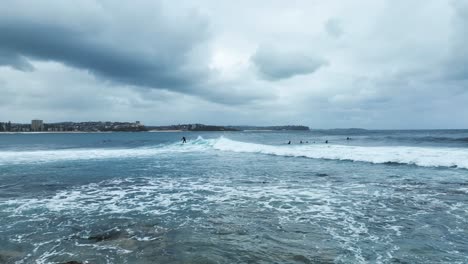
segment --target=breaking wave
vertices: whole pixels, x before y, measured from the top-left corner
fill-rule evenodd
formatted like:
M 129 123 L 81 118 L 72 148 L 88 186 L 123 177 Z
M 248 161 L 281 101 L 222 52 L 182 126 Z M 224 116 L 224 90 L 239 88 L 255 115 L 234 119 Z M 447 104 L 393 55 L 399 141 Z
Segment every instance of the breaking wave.
M 0 165 L 49 162 L 75 160 L 123 159 L 132 158 L 157 157 L 159 155 L 193 152 L 220 151 L 244 153 L 255 153 L 280 156 L 309 158 L 316 159 L 342 160 L 374 163 L 379 164 L 407 164 L 428 167 L 450 167 L 468 169 L 468 149 L 462 148 L 422 147 L 398 146 L 359 146 L 324 144 L 284 145 L 271 145 L 251 143 L 236 141 L 223 137 L 215 139 L 198 138 L 186 144 L 176 143 L 146 147 L 110 149 L 103 148 L 85 149 L 50 150 L 22 151 L 0 151 Z
M 190 144 L 186 144 L 176 143 L 134 148 L 88 148 L 66 149 L 43 150 L 21 151 L 0 151 L 0 165 L 15 164 L 39 163 L 78 160 L 92 160 L 115 159 L 141 158 L 148 157 L 155 157 L 161 155 L 172 153 L 178 153 L 202 151 L 208 149 L 207 141 L 200 137 L 198 139 L 190 142 Z
M 379 164 L 390 163 L 407 164 L 428 167 L 454 167 L 468 169 L 468 149 L 456 148 L 418 147 L 398 146 L 374 146 L 359 146 L 320 144 L 294 145 L 277 146 L 239 142 L 224 138 L 220 138 L 214 143 L 213 147 L 217 150 L 238 152 L 259 153 L 273 155 L 295 157 L 301 157 L 317 159 L 343 160 L 375 163 Z

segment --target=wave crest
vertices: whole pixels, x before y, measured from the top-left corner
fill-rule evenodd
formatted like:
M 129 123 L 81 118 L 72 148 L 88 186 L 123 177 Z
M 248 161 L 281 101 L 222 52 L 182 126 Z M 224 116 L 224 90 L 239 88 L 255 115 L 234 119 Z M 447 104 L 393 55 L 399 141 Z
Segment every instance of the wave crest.
M 245 153 L 255 153 L 280 156 L 295 157 L 302 157 L 316 159 L 343 160 L 375 163 L 380 164 L 406 164 L 429 167 L 452 167 L 468 169 L 468 149 L 462 148 L 420 147 L 398 146 L 358 146 L 323 144 L 283 145 L 269 145 L 236 141 L 223 137 L 215 139 L 206 139 L 200 137 L 185 144 L 177 142 L 169 144 L 147 147 L 124 149 L 107 149 L 101 148 L 87 149 L 48 150 L 26 151 L 0 151 L 0 165 L 49 162 L 75 160 L 85 160 L 142 158 L 174 153 L 221 151 Z
M 317 159 L 344 160 L 351 161 L 367 162 L 379 164 L 407 164 L 428 167 L 454 167 L 468 169 L 468 150 L 460 148 L 413 147 L 403 146 L 358 146 L 322 144 L 292 145 L 277 146 L 249 143 L 235 141 L 225 138 L 220 138 L 213 144 L 213 148 L 223 151 L 258 153 L 281 156 L 298 157 L 303 157 Z

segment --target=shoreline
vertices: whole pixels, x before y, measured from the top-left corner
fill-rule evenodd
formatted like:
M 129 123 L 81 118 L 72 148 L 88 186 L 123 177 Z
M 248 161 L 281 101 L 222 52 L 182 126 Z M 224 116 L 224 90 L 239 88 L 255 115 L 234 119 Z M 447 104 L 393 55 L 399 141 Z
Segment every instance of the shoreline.
M 208 131 L 210 130 L 203 131 L 199 131 L 179 130 L 151 130 L 147 131 L 52 131 L 30 132 L 0 132 L 0 136 L 2 134 L 90 134 L 111 133 L 146 133 L 144 132 L 151 133 L 160 133 L 181 132 L 224 132 L 222 131 Z M 235 131 L 233 132 L 237 132 L 239 131 Z
M 174 132 L 188 132 L 190 131 L 178 130 L 150 130 L 145 132 L 157 133 L 161 133 Z
M 232 130 L 194 130 L 196 131 L 188 130 L 149 130 L 147 131 L 48 131 L 26 132 L 6 132 L 4 131 L 0 132 L 0 135 L 5 134 L 86 134 L 115 133 L 139 133 L 143 132 L 152 133 L 167 133 L 194 132 L 276 132 L 274 131 L 282 132 L 287 131 L 294 132 L 299 130 L 236 130 L 238 131 Z
M 42 131 L 38 132 L 0 132 L 0 136 L 2 134 L 73 134 L 90 133 L 108 133 L 119 132 L 117 131 L 76 131 Z

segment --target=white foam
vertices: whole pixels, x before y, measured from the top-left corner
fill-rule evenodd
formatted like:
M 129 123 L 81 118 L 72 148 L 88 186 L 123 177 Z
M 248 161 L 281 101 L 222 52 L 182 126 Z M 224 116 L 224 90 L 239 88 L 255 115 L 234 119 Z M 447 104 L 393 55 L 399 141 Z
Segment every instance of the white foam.
M 147 215 L 158 220 L 163 228 L 155 227 L 150 231 L 128 232 L 133 240 L 142 241 L 151 241 L 157 239 L 172 226 L 207 227 L 222 232 L 234 232 L 241 224 L 231 222 L 242 219 L 236 214 L 231 218 L 226 212 L 245 209 L 250 214 L 253 207 L 256 213 L 277 217 L 280 225 L 286 229 L 301 222 L 313 228 L 319 226 L 343 248 L 353 253 L 352 258 L 347 254 L 338 256 L 336 262 L 345 262 L 366 263 L 362 249 L 363 241 L 380 246 L 385 245 L 387 250 L 379 253 L 392 255 L 398 248 L 393 240 L 408 234 L 399 222 L 402 218 L 417 224 L 421 213 L 432 215 L 431 207 L 458 217 L 466 217 L 466 203 L 441 203 L 440 196 L 432 193 L 394 192 L 394 186 L 376 192 L 372 186 L 356 183 L 337 185 L 326 183 L 318 183 L 313 179 L 299 183 L 293 183 L 289 181 L 277 181 L 273 184 L 251 184 L 239 185 L 222 177 L 167 177 L 160 178 L 134 178 L 111 180 L 79 186 L 60 191 L 50 197 L 0 201 L 0 208 L 12 218 L 11 225 L 18 225 L 37 216 L 44 222 L 49 222 L 51 217 L 58 215 L 81 222 L 96 221 L 97 215 L 101 218 L 125 214 L 138 214 Z M 417 209 L 411 209 L 411 214 L 377 214 L 367 215 L 370 208 L 377 208 L 381 201 L 391 197 L 410 201 Z M 90 247 L 98 251 L 114 251 L 124 255 L 131 252 L 117 244 L 81 243 L 76 242 L 75 246 Z M 450 231 L 462 235 L 467 222 L 462 221 L 450 225 Z M 385 223 L 384 227 L 388 232 L 371 228 L 374 223 Z M 57 255 L 53 243 L 43 248 Z M 24 232 L 23 243 L 28 243 L 31 238 Z M 32 232 L 36 232 L 35 225 L 28 225 Z M 217 222 L 220 212 L 226 217 Z M 355 196 L 353 190 L 359 190 L 362 195 Z M 385 255 L 381 255 L 381 262 L 386 263 Z M 43 255 L 45 261 L 54 255 Z M 15 229 L 9 226 L 4 229 Z
M 272 155 L 296 157 L 303 157 L 317 159 L 343 160 L 356 161 L 375 163 L 394 163 L 409 164 L 428 167 L 455 167 L 468 169 L 468 149 L 464 148 L 448 148 L 426 147 L 392 146 L 381 146 L 377 147 L 369 146 L 358 146 L 323 144 L 292 145 L 278 146 L 248 143 L 235 141 L 225 138 L 220 138 L 214 142 L 213 148 L 224 151 L 268 154 Z
M 175 143 L 166 145 L 161 145 L 148 147 L 130 148 L 110 148 L 80 149 L 50 150 L 18 151 L 0 151 L 0 165 L 36 163 L 52 162 L 74 160 L 94 160 L 128 158 L 137 158 L 157 156 L 166 153 L 182 153 L 187 152 L 202 151 L 209 147 L 206 141 L 199 137 L 198 139 L 193 141 L 188 144 Z
M 422 147 L 398 146 L 359 146 L 324 144 L 282 145 L 268 145 L 235 141 L 224 137 L 206 140 L 200 137 L 186 144 L 177 143 L 148 147 L 120 149 L 106 149 L 102 148 L 88 149 L 48 150 L 24 151 L 0 151 L 0 165 L 36 163 L 75 160 L 123 159 L 151 157 L 171 153 L 203 152 L 213 150 L 246 153 L 255 153 L 293 157 L 301 157 L 317 159 L 343 160 L 376 163 L 396 163 L 430 167 L 454 167 L 468 169 L 468 149 L 462 148 Z

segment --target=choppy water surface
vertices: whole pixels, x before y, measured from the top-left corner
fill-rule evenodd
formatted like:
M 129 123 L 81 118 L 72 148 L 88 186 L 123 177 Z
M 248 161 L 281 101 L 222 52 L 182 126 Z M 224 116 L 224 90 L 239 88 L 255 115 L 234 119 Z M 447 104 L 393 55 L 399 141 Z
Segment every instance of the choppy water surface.
M 63 263 L 72 260 L 91 263 L 468 263 L 468 131 L 315 131 L 311 132 L 213 133 L 141 133 L 0 135 L 0 263 Z M 189 138 L 188 144 L 179 144 L 182 134 Z M 284 144 L 291 139 L 292 145 Z

